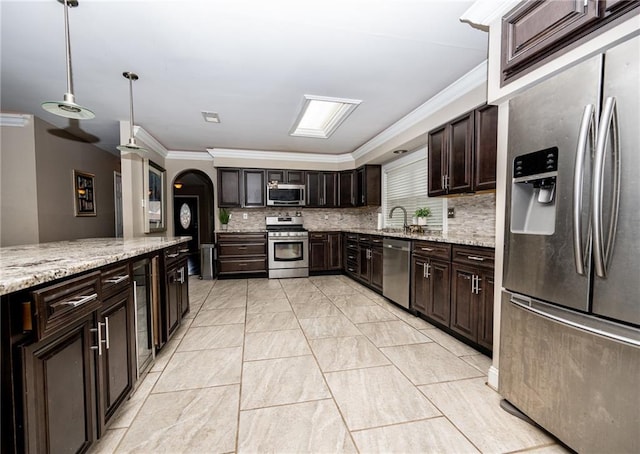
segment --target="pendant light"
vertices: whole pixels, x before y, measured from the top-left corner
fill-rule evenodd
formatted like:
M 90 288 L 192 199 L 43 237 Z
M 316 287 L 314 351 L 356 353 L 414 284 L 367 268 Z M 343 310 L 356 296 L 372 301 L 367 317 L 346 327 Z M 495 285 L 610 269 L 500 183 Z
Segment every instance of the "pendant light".
M 139 78 L 137 74 L 130 72 L 124 72 L 122 75 L 129 80 L 130 106 L 130 135 L 128 143 L 118 146 L 117 149 L 121 151 L 130 152 L 136 152 L 141 153 L 148 152 L 148 150 L 138 145 L 135 140 L 134 133 L 134 121 L 133 98 L 133 88 L 132 90 L 133 81 L 135 81 Z
M 67 84 L 67 91 L 64 95 L 64 101 L 58 101 L 46 102 L 42 104 L 43 109 L 56 115 L 68 118 L 84 120 L 94 118 L 95 114 L 90 110 L 77 104 L 73 93 L 70 42 L 68 8 L 78 6 L 78 0 L 57 0 L 64 5 L 65 37 L 66 64 Z

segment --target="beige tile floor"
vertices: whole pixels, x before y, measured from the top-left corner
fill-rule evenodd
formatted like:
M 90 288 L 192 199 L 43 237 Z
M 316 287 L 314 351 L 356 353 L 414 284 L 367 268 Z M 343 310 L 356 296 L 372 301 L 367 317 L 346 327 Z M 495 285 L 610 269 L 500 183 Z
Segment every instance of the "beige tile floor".
M 91 453 L 181 453 L 263 453 L 342 452 L 449 453 L 566 452 L 548 435 L 499 409 L 500 396 L 485 384 L 491 360 L 428 323 L 409 314 L 368 289 L 341 275 L 283 280 L 253 279 L 211 281 L 189 280 L 191 311 L 129 400 L 122 406 L 104 437 L 92 448 Z

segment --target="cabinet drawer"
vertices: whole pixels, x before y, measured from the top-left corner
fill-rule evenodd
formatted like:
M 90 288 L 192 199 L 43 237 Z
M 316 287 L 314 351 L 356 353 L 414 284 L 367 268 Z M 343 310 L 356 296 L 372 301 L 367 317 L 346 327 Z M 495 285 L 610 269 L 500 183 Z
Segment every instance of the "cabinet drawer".
M 237 243 L 254 242 L 266 241 L 266 233 L 218 233 L 218 242 L 220 243 L 233 242 Z
M 429 241 L 414 241 L 412 250 L 414 255 L 426 257 L 440 258 L 449 261 L 451 257 L 451 245 L 446 243 L 442 243 Z
M 346 262 L 345 269 L 348 273 L 350 273 L 354 274 L 358 272 L 357 259 L 352 259 L 348 258 Z
M 219 262 L 220 266 L 219 273 L 223 274 L 226 273 L 258 272 L 266 272 L 266 261 L 263 257 L 259 259 L 233 260 L 220 260 Z
M 494 268 L 494 249 L 468 246 L 457 246 L 453 246 L 453 251 L 452 262 L 457 263 L 492 268 Z
M 381 236 L 371 236 L 370 239 L 371 244 L 375 247 L 382 247 L 383 245 L 383 237 Z
M 51 335 L 77 321 L 98 308 L 101 304 L 99 296 L 100 286 L 100 272 L 96 271 L 73 279 L 66 280 L 60 283 L 32 292 L 32 296 L 35 302 L 35 318 L 37 322 L 37 335 L 38 341 Z
M 320 240 L 324 241 L 328 239 L 327 234 L 328 233 L 318 232 L 312 232 L 314 233 L 309 233 L 309 240 Z
M 186 255 L 189 251 L 188 247 L 186 243 L 183 243 L 178 245 L 172 246 L 164 250 L 164 256 L 167 263 L 172 263 L 178 260 Z
M 358 241 L 358 234 L 354 233 L 345 233 L 345 239 L 348 241 Z
M 131 285 L 131 282 L 128 264 L 125 263 L 120 265 L 102 270 L 101 275 L 101 281 L 102 297 L 103 299 L 127 288 Z
M 265 243 L 257 243 L 231 244 L 220 243 L 219 246 L 219 257 L 240 256 L 246 256 L 253 257 L 257 255 L 266 255 L 266 247 Z
M 370 243 L 372 238 L 370 235 L 364 235 L 360 234 L 362 235 L 358 235 L 358 242 L 361 243 Z

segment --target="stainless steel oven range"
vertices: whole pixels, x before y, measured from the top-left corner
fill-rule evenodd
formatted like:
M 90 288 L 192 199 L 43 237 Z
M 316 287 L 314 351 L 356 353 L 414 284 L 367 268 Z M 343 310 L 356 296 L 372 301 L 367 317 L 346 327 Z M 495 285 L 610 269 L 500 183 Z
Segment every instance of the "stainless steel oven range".
M 303 228 L 303 218 L 300 216 L 266 216 L 266 225 L 268 233 L 268 258 L 269 278 L 283 278 L 308 277 L 309 273 L 308 246 L 308 231 Z

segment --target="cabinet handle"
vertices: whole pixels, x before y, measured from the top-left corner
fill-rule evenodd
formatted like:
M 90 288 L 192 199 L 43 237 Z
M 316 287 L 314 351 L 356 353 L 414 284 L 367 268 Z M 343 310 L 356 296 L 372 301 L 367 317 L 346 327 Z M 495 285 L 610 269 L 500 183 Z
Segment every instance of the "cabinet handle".
M 183 266 L 182 268 L 180 268 L 179 272 L 180 276 L 179 281 L 182 285 L 185 281 L 185 270 Z
M 435 249 L 431 248 L 421 247 L 420 249 L 424 251 L 431 252 Z
M 179 256 L 179 253 L 175 253 L 173 254 L 167 254 L 167 257 L 170 258 L 174 258 Z
M 470 260 L 483 262 L 485 259 L 486 258 L 475 256 L 468 256 L 466 257 Z
M 105 328 L 105 344 L 107 351 L 110 347 L 110 341 L 109 322 L 109 317 L 105 317 L 105 324 L 104 322 Z
M 98 295 L 97 292 L 89 295 L 84 296 L 80 296 L 64 301 L 52 304 L 51 307 L 69 306 L 73 307 L 77 307 L 86 303 L 97 299 Z
M 476 294 L 479 294 L 482 289 L 479 286 L 480 278 L 477 274 L 476 279 Z
M 248 248 L 245 246 L 237 246 L 238 249 L 242 250 L 246 250 Z
M 475 294 L 475 275 L 472 275 L 471 278 L 471 293 L 474 294 Z
M 93 350 L 98 350 L 98 355 L 102 357 L 102 343 L 103 343 L 101 327 L 103 324 L 100 322 L 97 323 L 97 328 L 91 328 L 90 331 L 93 332 L 97 332 L 97 346 L 91 346 L 90 348 Z
M 356 258 L 353 256 L 348 256 L 348 259 L 352 259 L 352 260 Z
M 348 268 L 348 271 L 351 272 L 355 272 L 355 269 L 351 268 Z
M 127 275 L 123 275 L 121 276 L 115 276 L 111 278 L 105 280 L 106 283 L 113 284 L 117 284 L 122 282 L 129 278 L 129 276 Z
M 188 253 L 189 251 L 189 249 L 187 248 L 185 249 L 181 249 L 180 248 L 179 253 Z

